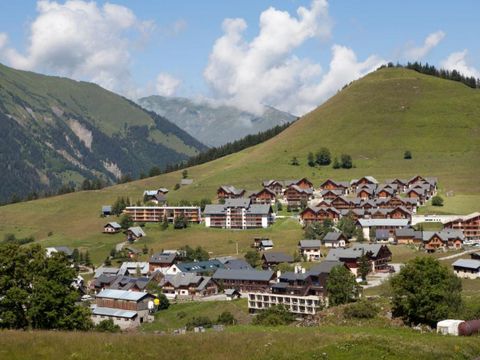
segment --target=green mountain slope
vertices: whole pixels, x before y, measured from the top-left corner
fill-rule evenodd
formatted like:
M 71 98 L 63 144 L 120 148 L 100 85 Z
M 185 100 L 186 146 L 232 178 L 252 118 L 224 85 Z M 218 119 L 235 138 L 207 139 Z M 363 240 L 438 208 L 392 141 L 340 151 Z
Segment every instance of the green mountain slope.
M 214 106 L 205 102 L 195 102 L 186 98 L 155 96 L 149 96 L 138 100 L 138 103 L 143 107 L 169 119 L 181 128 L 205 144 L 213 146 L 219 146 L 237 140 L 246 136 L 270 129 L 278 125 L 282 125 L 293 121 L 297 118 L 290 114 L 283 112 L 271 107 L 265 107 L 265 111 L 262 115 L 258 115 L 230 106 Z
M 443 212 L 462 213 L 479 210 L 480 190 L 480 92 L 459 83 L 424 75 L 406 69 L 382 69 L 355 82 L 314 111 L 299 120 L 277 136 L 266 142 L 237 153 L 188 169 L 189 176 L 195 182 L 168 194 L 169 201 L 192 200 L 208 197 L 214 199 L 219 185 L 230 184 L 251 190 L 259 189 L 262 180 L 271 178 L 288 179 L 306 176 L 317 186 L 329 176 L 342 181 L 370 174 L 380 180 L 393 177 L 405 178 L 417 174 L 439 177 L 440 192 L 451 191 L 455 196 L 446 197 Z M 100 233 L 105 220 L 98 216 L 101 205 L 112 203 L 119 196 L 128 196 L 135 201 L 141 199 L 143 190 L 165 186 L 171 190 L 181 177 L 180 171 L 160 176 L 111 187 L 98 191 L 80 192 L 52 198 L 0 207 L 0 233 L 14 232 L 21 236 L 34 235 L 45 244 L 82 246 L 98 253 L 97 260 L 102 260 L 115 242 L 121 241 L 124 237 L 106 237 Z M 276 225 L 272 229 L 246 232 L 210 231 L 201 226 L 194 227 L 185 232 L 172 231 L 162 232 L 154 225 L 147 229 L 149 245 L 155 248 L 171 248 L 188 243 L 194 245 L 202 244 L 215 254 L 235 252 L 234 239 L 247 248 L 253 236 L 259 234 L 281 238 L 282 248 L 293 251 L 301 235 L 300 229 L 287 222 Z M 330 167 L 312 168 L 307 165 L 306 157 L 309 151 L 314 152 L 325 145 L 336 155 L 347 153 L 352 155 L 355 167 L 349 170 L 335 170 Z M 412 151 L 413 159 L 404 161 L 403 154 L 406 149 Z M 289 165 L 293 155 L 301 161 L 299 166 Z M 55 235 L 48 237 L 50 230 Z
M 78 182 L 85 178 L 101 177 L 112 180 L 122 174 L 136 175 L 154 165 L 163 166 L 168 162 L 180 161 L 202 150 L 205 146 L 164 118 L 144 110 L 132 102 L 94 84 L 16 70 L 0 65 L 0 129 L 3 135 L 0 145 L 0 180 L 2 184 L 0 192 L 0 201 L 5 200 L 15 192 L 19 195 L 33 191 L 56 187 L 68 181 Z

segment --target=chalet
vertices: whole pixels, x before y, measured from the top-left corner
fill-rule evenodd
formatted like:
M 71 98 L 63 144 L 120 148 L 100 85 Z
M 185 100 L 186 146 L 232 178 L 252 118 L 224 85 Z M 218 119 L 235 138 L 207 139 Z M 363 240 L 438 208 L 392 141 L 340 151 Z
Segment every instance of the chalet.
M 415 199 L 417 203 L 417 205 L 424 205 L 425 201 L 428 199 L 428 195 L 426 189 L 422 187 L 416 187 L 409 189 L 406 193 L 409 199 Z
M 350 185 L 353 190 L 356 191 L 357 187 L 358 187 L 362 185 L 368 185 L 377 186 L 378 184 L 378 182 L 374 177 L 370 176 L 366 176 L 359 179 L 351 180 Z
M 256 192 L 249 196 L 249 199 L 250 197 L 252 203 L 257 204 L 263 204 L 274 205 L 275 203 L 276 197 L 276 193 L 266 187 L 258 192 Z
M 475 279 L 480 278 L 480 260 L 470 259 L 457 259 L 452 265 L 455 274 L 459 277 L 464 278 Z
M 395 190 L 390 186 L 387 185 L 377 190 L 376 196 L 380 198 L 388 198 L 394 195 L 395 194 Z
M 386 184 L 392 184 L 396 186 L 398 191 L 401 192 L 405 192 L 408 186 L 408 180 L 406 180 L 397 178 L 395 179 L 390 179 L 385 181 Z
M 126 240 L 132 242 L 137 240 L 142 237 L 146 236 L 146 234 L 141 227 L 130 227 L 123 233 L 125 233 L 127 237 Z
M 109 222 L 104 226 L 104 230 L 103 232 L 108 234 L 112 234 L 120 232 L 121 228 L 121 226 L 116 222 Z
M 340 218 L 340 212 L 333 207 L 321 207 L 317 208 L 307 207 L 300 214 L 300 219 L 301 223 L 305 226 L 314 222 L 322 222 L 327 219 L 329 219 L 335 222 Z
M 224 292 L 227 301 L 228 300 L 232 300 L 241 298 L 241 294 L 238 290 L 234 289 L 226 289 Z
M 182 217 L 192 223 L 200 223 L 202 219 L 201 216 L 201 209 L 197 206 L 129 206 L 131 207 L 126 207 L 123 213 L 131 217 L 134 222 L 162 222 L 165 218 L 169 222 L 173 222 L 178 217 Z
M 271 250 L 273 247 L 274 246 L 273 241 L 267 238 L 255 238 L 253 243 L 252 246 L 254 248 L 261 251 Z
M 295 185 L 302 189 L 308 190 L 312 190 L 313 192 L 313 183 L 311 182 L 306 178 L 303 178 L 299 180 L 295 180 L 291 181 L 289 185 Z
M 352 204 L 350 200 L 348 198 L 341 196 L 339 196 L 331 201 L 331 206 L 337 209 L 338 210 L 344 209 L 348 209 L 352 208 Z
M 285 190 L 284 195 L 288 205 L 292 209 L 297 209 L 303 204 L 307 204 L 309 199 L 313 197 L 313 190 L 310 188 L 303 188 L 295 184 L 292 184 Z
M 337 190 L 325 189 L 320 192 L 320 196 L 325 200 L 332 200 L 340 196 L 344 195 L 344 193 L 341 189 Z
M 404 227 L 406 228 L 396 229 L 394 235 L 395 243 L 400 244 L 416 244 L 414 245 L 422 244 L 423 238 L 422 233 L 421 231 L 417 231 L 412 228 L 408 227 Z
M 119 269 L 118 274 L 123 275 L 127 275 L 127 276 L 131 275 L 134 276 L 138 274 L 140 276 L 147 276 L 149 273 L 149 263 L 147 262 L 123 262 L 120 268 Z
M 244 270 L 253 269 L 249 263 L 242 259 L 230 259 L 223 262 L 225 269 L 232 270 Z
M 356 197 L 363 199 L 372 199 L 375 195 L 375 187 L 373 186 L 360 186 L 362 187 L 357 187 L 356 192 Z
M 319 240 L 301 240 L 298 244 L 299 251 L 302 256 L 305 260 L 309 262 L 312 261 L 319 261 L 321 257 L 321 241 Z
M 212 274 L 218 269 L 222 269 L 225 267 L 223 263 L 216 259 L 210 259 L 212 260 L 189 262 L 183 262 L 172 265 L 165 273 L 167 275 L 175 275 L 179 273 L 194 273 L 198 275 L 203 275 Z
M 325 246 L 326 247 L 331 248 L 346 247 L 348 241 L 344 234 L 342 232 L 338 232 L 332 231 L 333 232 L 328 232 L 324 237 L 322 241 Z
M 393 209 L 388 213 L 388 217 L 394 219 L 406 219 L 411 220 L 412 216 L 412 214 L 408 209 L 403 206 L 397 206 L 397 207 Z
M 480 240 L 480 212 L 476 212 L 462 217 L 458 217 L 457 219 L 450 221 L 444 223 L 444 227 L 448 229 L 458 230 L 462 231 L 464 236 L 466 240 L 475 241 Z
M 379 271 L 383 271 L 389 268 L 388 262 L 391 261 L 392 254 L 387 245 L 377 244 L 358 244 L 353 247 L 345 249 L 341 248 L 331 249 L 326 258 L 327 261 L 342 261 L 352 272 L 356 277 L 358 274 L 359 260 L 361 256 L 365 255 L 371 263 L 372 271 L 374 272 Z
M 153 202 L 157 202 L 158 200 L 158 198 L 165 198 L 165 197 L 169 191 L 168 189 L 164 188 L 159 188 L 161 189 L 153 190 L 145 190 L 143 194 L 143 196 L 144 202 L 153 201 Z
M 360 218 L 362 218 L 366 216 L 367 215 L 367 211 L 365 209 L 359 208 L 356 208 L 352 209 L 342 209 L 340 212 L 340 217 L 350 216 L 351 217 L 356 221 Z
M 330 190 L 339 191 L 343 192 L 339 195 L 347 195 L 350 184 L 347 182 L 338 182 L 331 179 L 328 179 L 322 183 L 319 187 L 321 191 Z
M 101 266 L 97 268 L 96 267 L 94 274 L 94 278 L 97 278 L 101 276 L 102 275 L 109 275 L 107 276 L 113 275 L 117 275 L 119 271 L 119 268 L 111 267 Z
M 463 246 L 464 236 L 462 232 L 458 230 L 446 229 L 437 232 L 433 231 L 425 231 L 422 233 L 423 241 L 423 246 L 427 252 L 433 252 L 439 249 L 447 250 L 448 248 L 459 249 Z
M 185 298 L 189 298 L 193 299 L 198 297 L 202 297 L 214 295 L 218 293 L 218 285 L 213 281 L 211 277 L 201 276 L 194 273 L 179 273 L 175 275 L 166 275 L 161 284 L 163 293 L 170 299 Z
M 229 185 L 222 185 L 217 191 L 217 195 L 218 199 L 224 199 L 239 198 L 243 197 L 245 193 L 245 189 L 237 189 L 236 187 Z
M 293 256 L 279 252 L 267 252 L 262 255 L 262 265 L 263 269 L 272 269 L 278 265 L 282 263 L 293 263 L 294 261 Z
M 211 278 L 224 289 L 235 289 L 241 292 L 256 292 L 265 291 L 268 289 L 275 279 L 275 273 L 272 271 L 247 270 L 249 269 L 239 270 L 218 269 Z
M 113 215 L 112 214 L 112 206 L 108 205 L 103 205 L 101 210 L 101 214 L 106 217 L 107 216 Z
M 274 214 L 271 206 L 266 204 L 252 204 L 249 198 L 240 198 L 238 199 L 227 199 L 224 204 L 214 204 L 206 205 L 204 212 L 205 220 L 205 226 L 210 227 L 232 229 L 267 228 L 274 222 Z
M 394 231 L 397 229 L 403 228 L 409 225 L 410 221 L 407 219 L 359 219 L 357 222 L 362 228 L 364 235 L 366 239 L 370 240 L 370 229 L 384 229 L 389 231 L 393 235 Z
M 408 179 L 406 184 L 409 188 L 410 187 L 414 184 L 420 182 L 426 181 L 423 177 L 419 175 L 416 175 L 409 179 Z
M 104 285 L 103 289 L 125 290 L 132 291 L 137 291 L 146 292 L 146 289 L 149 283 L 153 281 L 153 279 L 146 277 L 133 277 L 121 275 L 116 275 L 114 281 L 108 285 Z M 102 279 L 96 279 L 98 281 Z
M 284 189 L 284 185 L 281 181 L 273 180 L 268 180 L 262 182 L 263 187 L 270 190 L 271 191 L 276 194 L 276 196 L 282 195 Z
M 153 317 L 149 316 L 149 307 L 153 309 L 153 302 L 154 296 L 147 293 L 119 290 L 108 289 L 102 291 L 96 295 L 96 305 L 93 306 L 91 319 L 95 325 L 106 319 L 110 319 L 122 329 L 134 328 L 145 322 L 153 321 Z
M 159 252 L 161 253 L 156 253 L 152 255 L 149 259 L 149 271 L 152 272 L 157 271 L 157 270 L 163 273 L 165 273 L 175 262 L 177 258 L 177 254 L 175 253 L 167 253 Z

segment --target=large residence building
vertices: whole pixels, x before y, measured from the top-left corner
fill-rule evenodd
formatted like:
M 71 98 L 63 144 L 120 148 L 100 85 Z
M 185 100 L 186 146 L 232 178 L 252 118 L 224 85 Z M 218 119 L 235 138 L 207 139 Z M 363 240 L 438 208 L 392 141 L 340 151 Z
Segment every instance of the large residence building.
M 205 222 L 206 227 L 233 229 L 266 228 L 274 222 L 274 214 L 270 205 L 266 204 L 252 204 L 250 199 L 246 198 L 240 198 L 238 199 L 226 199 L 224 204 L 214 204 L 206 205 L 204 212 Z
M 476 212 L 469 215 L 457 218 L 457 219 L 444 223 L 444 227 L 450 229 L 461 230 L 466 240 L 480 240 L 480 212 Z
M 200 207 L 192 206 L 131 206 L 125 208 L 124 213 L 130 216 L 134 222 L 161 222 L 166 217 L 169 222 L 173 222 L 175 218 L 182 216 L 190 222 L 196 223 L 200 223 L 202 219 L 201 216 L 201 211 Z

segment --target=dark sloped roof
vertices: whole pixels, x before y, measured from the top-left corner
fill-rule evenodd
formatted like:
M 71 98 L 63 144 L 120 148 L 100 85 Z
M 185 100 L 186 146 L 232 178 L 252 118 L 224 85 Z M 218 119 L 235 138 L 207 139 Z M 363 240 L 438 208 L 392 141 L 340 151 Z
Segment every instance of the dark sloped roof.
M 214 273 L 213 278 L 215 280 L 236 280 L 259 281 L 269 281 L 273 278 L 274 272 L 272 271 L 264 271 L 243 269 L 237 270 L 219 269 Z
M 268 252 L 263 254 L 263 257 L 267 263 L 277 263 L 288 262 L 292 262 L 294 261 L 293 256 L 284 253 L 278 252 Z
M 315 266 L 308 271 L 308 273 L 317 275 L 323 273 L 329 274 L 333 267 L 338 266 L 343 266 L 343 263 L 339 261 L 333 260 L 326 260 Z

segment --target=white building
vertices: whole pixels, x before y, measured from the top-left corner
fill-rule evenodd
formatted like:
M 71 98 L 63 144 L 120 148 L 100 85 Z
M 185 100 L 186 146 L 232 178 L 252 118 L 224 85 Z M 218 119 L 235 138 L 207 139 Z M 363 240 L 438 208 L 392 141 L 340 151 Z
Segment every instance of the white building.
M 452 264 L 454 272 L 458 277 L 463 278 L 476 279 L 480 277 L 480 260 L 472 259 L 458 259 Z
M 458 328 L 460 324 L 464 322 L 463 320 L 459 320 L 447 319 L 448 320 L 443 320 L 437 323 L 437 333 L 440 333 L 444 335 L 451 335 L 458 336 L 459 334 Z
M 315 315 L 323 306 L 322 300 L 320 296 L 313 295 L 303 296 L 281 294 L 263 293 L 248 293 L 248 307 L 250 312 L 255 312 L 266 309 L 273 306 L 282 305 L 286 307 L 289 312 L 300 315 Z

